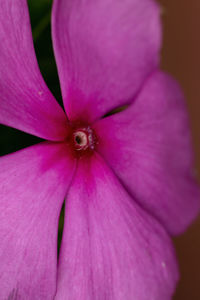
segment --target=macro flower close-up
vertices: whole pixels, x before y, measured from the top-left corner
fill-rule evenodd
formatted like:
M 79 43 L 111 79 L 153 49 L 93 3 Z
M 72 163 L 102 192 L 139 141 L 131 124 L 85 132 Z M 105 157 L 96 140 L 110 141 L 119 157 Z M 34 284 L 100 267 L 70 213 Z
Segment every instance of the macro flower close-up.
M 155 0 L 54 0 L 51 13 L 52 42 L 62 94 L 63 108 L 59 104 L 42 77 L 35 54 L 27 0 L 0 0 L 0 123 L 35 136 L 41 139 L 39 143 L 0 157 L 0 300 L 170 300 L 174 294 L 179 275 L 176 257 L 171 237 L 183 232 L 198 215 L 200 207 L 200 192 L 194 171 L 194 162 L 189 122 L 183 94 L 177 82 L 169 75 L 160 70 L 160 51 L 162 43 L 161 9 Z M 60 248 L 58 252 L 58 226 L 63 203 L 65 208 L 63 233 Z

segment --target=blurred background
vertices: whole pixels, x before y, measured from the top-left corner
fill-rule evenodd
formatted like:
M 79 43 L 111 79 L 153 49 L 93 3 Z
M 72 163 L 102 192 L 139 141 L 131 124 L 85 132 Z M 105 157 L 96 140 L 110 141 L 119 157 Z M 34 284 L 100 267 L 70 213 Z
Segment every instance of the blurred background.
M 162 55 L 162 68 L 172 74 L 180 83 L 185 93 L 190 116 L 194 147 L 196 156 L 196 163 L 199 180 L 200 178 L 200 33 L 200 0 L 160 0 L 163 10 L 164 41 Z M 181 277 L 174 300 L 200 300 L 200 217 L 189 229 L 185 234 L 175 239 L 175 243 L 180 267 Z
M 197 172 L 200 180 L 200 57 L 200 0 L 159 0 L 162 6 L 163 15 L 162 13 L 164 32 L 164 37 L 162 55 L 162 68 L 172 74 L 180 83 L 185 93 L 189 110 L 196 160 Z M 200 217 L 189 229 L 184 235 L 174 239 L 175 244 L 180 267 L 181 279 L 173 300 L 200 300 Z M 50 31 L 50 14 L 52 1 L 48 0 L 28 0 L 31 17 L 31 21 L 36 52 L 41 70 L 46 81 L 49 87 L 61 104 L 61 98 L 56 68 L 53 56 Z M 2 126 L 0 126 L 0 156 L 9 153 L 39 142 L 39 139 L 13 129 Z M 61 219 L 59 235 L 59 242 L 61 237 L 62 220 Z

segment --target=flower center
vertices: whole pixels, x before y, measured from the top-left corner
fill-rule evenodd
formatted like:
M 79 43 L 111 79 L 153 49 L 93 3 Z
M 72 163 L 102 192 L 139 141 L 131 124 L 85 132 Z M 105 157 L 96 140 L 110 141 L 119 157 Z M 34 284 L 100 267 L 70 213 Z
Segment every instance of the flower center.
M 82 130 L 78 130 L 73 133 L 74 143 L 74 147 L 75 145 L 76 150 L 84 150 L 88 148 L 89 146 L 88 134 Z
M 96 138 L 94 133 L 92 129 L 88 126 L 84 127 L 80 127 L 75 129 L 73 129 L 72 136 L 72 141 L 74 150 L 78 152 L 84 151 L 85 152 L 86 150 L 90 152 L 90 151 L 94 150 L 96 141 Z

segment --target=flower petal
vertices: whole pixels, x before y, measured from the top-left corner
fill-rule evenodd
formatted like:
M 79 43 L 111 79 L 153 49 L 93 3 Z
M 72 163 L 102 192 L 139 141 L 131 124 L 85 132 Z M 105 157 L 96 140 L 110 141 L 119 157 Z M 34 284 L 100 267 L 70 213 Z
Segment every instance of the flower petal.
M 200 190 L 194 178 L 193 151 L 192 151 L 188 119 L 183 99 L 183 95 L 175 81 L 167 75 L 157 72 L 149 79 L 138 97 L 128 109 L 122 112 L 99 121 L 96 125 L 95 129 L 99 139 L 98 151 L 101 153 L 123 183 L 134 196 L 141 205 L 147 209 L 163 223 L 172 234 L 177 234 L 184 230 L 188 225 L 198 214 L 200 206 Z
M 159 8 L 157 4 L 154 0 L 87 0 L 83 1 L 75 0 L 54 0 L 52 25 L 54 50 L 58 68 L 64 102 L 65 108 L 70 119 L 85 118 L 86 121 L 91 121 L 106 113 L 117 106 L 122 105 L 130 101 L 130 100 L 142 85 L 143 81 L 157 66 L 159 58 L 160 40 L 160 29 Z
M 57 236 L 59 215 L 65 195 L 73 174 L 73 170 L 74 166 L 73 161 L 69 159 L 67 150 L 58 144 L 52 144 L 44 143 L 0 158 L 0 220 L 1 224 L 0 229 L 0 289 L 1 299 L 17 299 L 42 300 L 47 299 L 52 300 L 56 289 L 57 261 Z
M 178 275 L 172 246 L 167 234 L 159 223 L 141 209 L 126 192 L 100 157 L 96 156 L 89 161 L 80 160 L 77 173 L 66 202 L 66 214 L 63 239 L 61 249 L 58 273 L 58 285 L 55 300 L 63 299 L 78 300 L 76 299 L 89 300 L 130 300 L 134 299 L 141 300 L 170 300 L 173 292 Z
M 0 0 L 0 89 L 0 123 L 9 126 L 13 127 L 49 140 L 62 140 L 66 135 L 67 120 L 63 111 L 54 98 L 48 89 L 40 73 L 34 51 L 27 5 L 27 0 Z

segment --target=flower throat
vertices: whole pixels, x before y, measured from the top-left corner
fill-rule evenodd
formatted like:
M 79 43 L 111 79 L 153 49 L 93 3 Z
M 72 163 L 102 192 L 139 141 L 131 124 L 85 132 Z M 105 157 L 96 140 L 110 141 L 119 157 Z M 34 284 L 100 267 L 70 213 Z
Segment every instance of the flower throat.
M 68 140 L 70 144 L 74 154 L 76 156 L 91 155 L 95 149 L 95 147 L 97 143 L 97 139 L 93 129 L 88 125 L 73 124 L 72 126 L 71 124 L 71 130 L 70 135 Z

